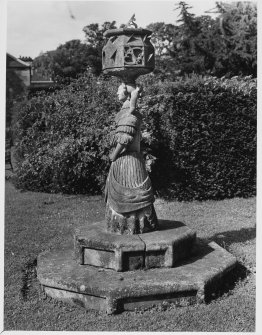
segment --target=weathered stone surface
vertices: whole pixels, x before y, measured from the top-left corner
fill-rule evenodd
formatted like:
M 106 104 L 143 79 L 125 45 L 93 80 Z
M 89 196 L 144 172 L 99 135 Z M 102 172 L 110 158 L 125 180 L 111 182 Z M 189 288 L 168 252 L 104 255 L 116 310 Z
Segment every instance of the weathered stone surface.
M 130 271 L 143 268 L 172 267 L 180 260 L 190 255 L 196 237 L 196 233 L 180 222 L 164 220 L 159 220 L 159 231 L 155 231 L 137 235 L 118 235 L 111 233 L 106 230 L 106 225 L 104 221 L 78 227 L 75 232 L 75 254 L 77 262 L 80 264 L 90 265 L 113 269 L 116 271 Z
M 100 269 L 93 266 L 84 266 L 77 264 L 73 258 L 75 252 L 71 249 L 46 252 L 39 255 L 38 260 L 37 275 L 39 280 L 47 294 L 55 298 L 60 299 L 83 306 L 84 308 L 91 309 L 105 310 L 110 314 L 126 309 L 133 309 L 137 307 L 147 307 L 158 302 L 171 301 L 179 304 L 204 302 L 207 288 L 216 289 L 220 282 L 222 282 L 224 277 L 236 264 L 236 258 L 213 242 L 208 245 L 197 244 L 197 255 L 177 267 L 125 272 L 121 273 L 108 269 Z M 211 286 L 214 281 L 215 285 Z
M 190 229 L 184 224 L 182 222 L 167 220 L 159 220 L 159 230 L 145 234 L 139 236 L 146 245 L 145 264 L 145 268 L 162 267 L 174 267 L 177 262 L 185 257 L 190 256 L 192 248 L 196 239 L 196 233 Z
M 106 214 L 107 227 L 110 232 L 114 232 L 118 234 L 137 234 L 155 230 L 157 229 L 158 222 L 154 208 L 154 194 L 149 176 L 146 167 L 143 155 L 140 150 L 141 132 L 142 118 L 140 113 L 136 110 L 136 106 L 140 88 L 130 84 L 129 85 L 121 84 L 117 92 L 119 100 L 123 102 L 123 106 L 115 118 L 116 129 L 112 133 L 112 143 L 114 148 L 110 156 L 112 163 L 108 175 L 105 188 Z
M 146 232 L 155 231 L 158 227 L 158 221 L 154 207 L 154 205 L 152 204 L 139 210 L 122 214 L 115 212 L 107 203 L 105 217 L 107 225 L 107 230 L 112 233 L 124 235 L 122 234 L 132 235 L 146 233 Z
M 107 304 L 106 299 L 107 298 L 94 296 L 95 295 L 82 294 L 78 292 L 73 292 L 65 290 L 61 290 L 56 288 L 50 287 L 45 286 L 44 289 L 46 294 L 49 296 L 58 300 L 63 300 L 69 302 L 67 303 L 78 305 L 84 308 L 89 309 L 93 309 L 97 310 L 106 311 L 107 309 Z
M 106 223 L 103 221 L 81 226 L 75 229 L 75 256 L 76 260 L 79 264 L 86 265 L 86 264 L 106 268 L 113 269 L 116 271 L 124 271 L 142 268 L 143 264 L 143 258 L 145 247 L 144 243 L 141 240 L 138 235 L 118 235 L 110 233 L 106 231 Z
M 148 30 L 139 28 L 130 28 L 113 29 L 106 31 L 104 35 L 108 40 L 102 51 L 102 59 L 103 71 L 104 73 L 120 77 L 123 81 L 130 82 L 134 81 L 139 76 L 149 73 L 154 70 L 155 57 L 154 48 L 150 40 L 152 32 Z

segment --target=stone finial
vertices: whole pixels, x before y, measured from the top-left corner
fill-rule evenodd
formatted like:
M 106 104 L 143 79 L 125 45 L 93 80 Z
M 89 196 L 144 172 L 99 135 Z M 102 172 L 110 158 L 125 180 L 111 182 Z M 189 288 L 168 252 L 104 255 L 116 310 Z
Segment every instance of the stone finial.
M 136 28 L 138 28 L 137 24 L 133 21 L 136 21 L 135 14 L 133 14 L 131 18 L 130 18 L 128 22 L 125 26 L 126 27 L 131 27 L 132 25 Z

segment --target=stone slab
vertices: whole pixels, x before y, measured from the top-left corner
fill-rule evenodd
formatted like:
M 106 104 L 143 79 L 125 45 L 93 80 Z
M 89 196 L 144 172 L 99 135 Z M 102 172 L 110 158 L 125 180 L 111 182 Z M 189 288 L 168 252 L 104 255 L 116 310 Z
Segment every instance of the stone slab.
M 144 260 L 145 245 L 138 235 L 119 235 L 107 232 L 106 229 L 106 224 L 104 220 L 100 222 L 97 222 L 86 225 L 82 225 L 75 229 L 74 235 L 75 257 L 77 262 L 82 265 L 91 265 L 106 268 L 113 269 L 116 271 L 121 271 L 134 270 L 142 268 Z
M 86 309 L 92 309 L 96 310 L 105 311 L 107 310 L 107 307 L 106 298 L 102 297 L 98 297 L 93 295 L 83 294 L 76 292 L 72 292 L 65 290 L 49 287 L 45 286 L 45 293 L 49 296 L 55 299 L 67 301 L 68 303 L 78 305 Z
M 174 267 L 177 262 L 191 255 L 191 251 L 196 239 L 196 233 L 189 228 L 181 222 L 169 220 L 159 220 L 159 227 L 158 231 L 155 231 L 141 235 L 140 236 L 141 240 L 145 243 L 146 248 L 145 257 L 145 268 L 168 267 Z
M 79 264 L 113 269 L 120 272 L 147 268 L 173 267 L 180 260 L 190 256 L 196 237 L 196 233 L 180 222 L 168 220 L 159 220 L 159 229 L 156 231 L 135 235 L 119 235 L 106 231 L 106 223 L 103 221 L 81 226 L 75 229 L 74 239 L 75 243 L 75 257 Z
M 119 312 L 125 309 L 133 309 L 139 307 L 147 307 L 153 304 L 165 301 L 170 301 L 180 303 L 185 300 L 189 303 L 204 302 L 207 290 L 214 289 L 222 282 L 224 277 L 236 264 L 236 258 L 212 241 L 209 245 L 197 244 L 197 255 L 191 258 L 185 262 L 174 268 L 161 268 L 124 272 L 117 272 L 113 270 L 97 268 L 93 266 L 81 265 L 74 261 L 74 249 L 57 250 L 41 253 L 38 258 L 37 273 L 38 278 L 46 293 L 54 298 L 63 300 L 80 305 L 87 309 L 105 310 L 109 314 Z

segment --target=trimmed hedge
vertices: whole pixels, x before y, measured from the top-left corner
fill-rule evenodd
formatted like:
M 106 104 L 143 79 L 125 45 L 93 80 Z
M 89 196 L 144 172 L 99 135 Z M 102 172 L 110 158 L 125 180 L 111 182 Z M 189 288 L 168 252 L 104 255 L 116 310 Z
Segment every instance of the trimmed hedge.
M 250 77 L 242 78 L 236 77 L 231 79 L 193 76 L 179 79 L 175 82 L 154 83 L 154 77 L 149 75 L 140 80 L 146 84 L 146 94 L 139 106 L 144 117 L 143 142 L 145 154 L 152 162 L 152 157 L 156 157 L 155 163 L 151 166 L 151 177 L 155 190 L 159 195 L 184 200 L 220 199 L 234 197 L 246 197 L 255 195 L 256 189 L 256 81 Z M 108 157 L 110 149 L 109 133 L 113 128 L 113 119 L 120 106 L 116 99 L 116 89 L 118 84 L 116 80 L 96 79 L 87 75 L 69 86 L 51 95 L 41 95 L 16 106 L 17 111 L 16 131 L 18 140 L 17 149 L 20 164 L 17 175 L 18 186 L 22 188 L 37 191 L 73 193 L 98 194 L 103 190 L 110 163 Z
M 106 173 L 109 167 L 108 155 L 109 151 L 109 133 L 112 127 L 114 114 L 120 107 L 118 102 L 108 98 L 113 91 L 114 84 L 108 85 L 106 81 L 98 81 L 88 76 L 80 79 L 53 94 L 47 95 L 43 93 L 16 106 L 16 120 L 14 125 L 17 144 L 16 149 L 16 156 L 19 162 L 17 174 L 17 186 L 29 190 L 51 192 L 78 193 L 96 194 L 100 193 L 105 181 Z

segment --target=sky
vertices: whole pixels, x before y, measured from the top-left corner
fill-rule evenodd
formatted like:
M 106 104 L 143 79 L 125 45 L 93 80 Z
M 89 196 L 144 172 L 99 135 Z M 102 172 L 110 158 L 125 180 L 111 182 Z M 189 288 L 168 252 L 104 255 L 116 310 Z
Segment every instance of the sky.
M 106 21 L 116 21 L 118 25 L 126 23 L 135 12 L 137 25 L 144 28 L 149 24 L 153 22 L 163 22 L 176 24 L 178 11 L 174 11 L 177 1 L 148 1 L 144 0 L 136 1 L 55 1 L 19 1 L 7 0 L 7 46 L 5 50 L 16 57 L 23 56 L 37 57 L 42 52 L 56 49 L 61 44 L 73 39 L 84 39 L 83 27 L 92 23 L 97 23 L 101 24 Z M 185 2 L 193 7 L 190 11 L 196 15 L 204 15 L 206 10 L 215 9 L 215 1 L 211 0 L 189 0 Z

